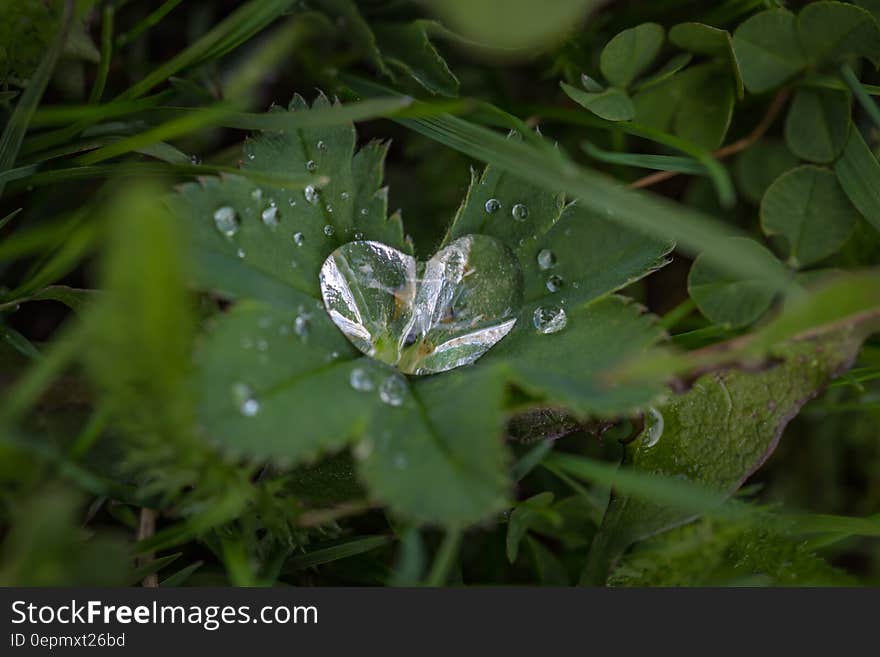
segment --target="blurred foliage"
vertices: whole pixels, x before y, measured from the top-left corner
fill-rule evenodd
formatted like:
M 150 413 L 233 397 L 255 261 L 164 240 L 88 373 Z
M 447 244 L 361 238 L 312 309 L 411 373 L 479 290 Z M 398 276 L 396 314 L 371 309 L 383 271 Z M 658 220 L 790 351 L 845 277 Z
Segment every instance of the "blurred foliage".
M 880 206 L 879 9 L 876 2 L 721 0 L 512 2 L 375 0 L 0 1 L 0 585 L 134 584 L 153 574 L 162 585 L 385 584 L 674 585 L 847 585 L 880 583 L 880 344 L 875 336 L 880 310 Z M 476 232 L 503 242 L 523 271 L 523 301 L 514 330 L 473 366 L 407 380 L 401 405 L 384 404 L 377 383 L 402 376 L 358 354 L 323 311 L 317 272 L 332 249 L 352 239 L 375 239 L 424 260 L 455 239 Z M 349 385 L 355 369 L 376 377 L 366 393 Z

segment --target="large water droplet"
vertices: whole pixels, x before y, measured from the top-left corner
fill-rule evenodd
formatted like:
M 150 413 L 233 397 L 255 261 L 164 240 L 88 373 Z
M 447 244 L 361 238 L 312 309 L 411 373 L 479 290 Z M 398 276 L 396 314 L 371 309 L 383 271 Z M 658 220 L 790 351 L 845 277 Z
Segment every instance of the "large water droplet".
M 661 412 L 654 407 L 649 407 L 645 413 L 644 444 L 644 448 L 650 448 L 657 444 L 663 434 L 664 428 L 664 418 Z
M 229 238 L 235 235 L 239 228 L 239 222 L 237 214 L 233 208 L 229 206 L 222 206 L 214 212 L 213 217 L 215 225 L 220 232 Z
M 501 202 L 497 199 L 491 198 L 485 202 L 485 211 L 490 214 L 496 213 L 501 207 Z
M 361 391 L 369 391 L 375 389 L 375 382 L 372 374 L 368 369 L 357 367 L 351 371 L 349 379 L 351 387 L 356 390 Z
M 452 242 L 424 264 L 418 264 L 414 258 L 389 246 L 373 241 L 350 242 L 336 249 L 322 265 L 320 281 L 325 306 L 334 322 L 360 351 L 410 374 L 428 374 L 447 370 L 474 362 L 513 328 L 522 299 L 522 277 L 516 257 L 498 240 L 484 235 L 468 235 Z
M 518 203 L 512 207 L 511 212 L 514 219 L 521 222 L 526 220 L 529 214 L 528 208 L 524 204 Z
M 232 385 L 232 396 L 241 414 L 250 417 L 257 415 L 261 408 L 260 403 L 256 398 L 250 386 L 244 383 L 239 382 Z
M 541 270 L 547 270 L 553 267 L 556 263 L 556 257 L 554 253 L 547 249 L 542 249 L 537 255 L 537 261 L 538 265 Z
M 304 188 L 304 196 L 307 202 L 311 204 L 317 204 L 319 197 L 319 193 L 313 185 L 309 185 Z
M 541 334 L 552 334 L 563 330 L 567 324 L 567 316 L 564 309 L 552 307 L 537 307 L 533 314 L 533 325 Z
M 407 384 L 405 379 L 399 375 L 389 375 L 381 384 L 379 388 L 379 395 L 382 402 L 391 406 L 397 407 L 402 405 L 405 399 L 407 391 Z
M 271 205 L 264 209 L 261 214 L 261 219 L 265 225 L 271 228 L 277 227 L 278 223 L 278 210 L 276 206 Z

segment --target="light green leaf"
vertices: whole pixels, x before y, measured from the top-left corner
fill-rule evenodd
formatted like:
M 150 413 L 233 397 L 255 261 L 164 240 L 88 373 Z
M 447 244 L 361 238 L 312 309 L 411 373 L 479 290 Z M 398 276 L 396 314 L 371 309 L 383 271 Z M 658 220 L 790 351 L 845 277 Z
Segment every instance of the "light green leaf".
M 800 12 L 797 21 L 798 33 L 804 50 L 813 62 L 817 63 L 830 60 L 840 60 L 852 55 L 861 56 L 870 60 L 875 66 L 880 65 L 880 29 L 872 15 L 867 11 L 854 5 L 841 2 L 823 2 L 808 3 Z
M 785 125 L 785 136 L 787 145 L 792 152 L 801 159 L 819 163 L 828 163 L 836 159 L 846 144 L 850 127 L 850 98 L 848 93 L 827 89 L 811 89 L 805 88 L 797 92 L 787 115 Z
M 482 46 L 496 50 L 503 54 L 520 54 L 549 45 L 573 30 L 580 24 L 587 13 L 598 4 L 597 0 L 558 0 L 552 3 L 537 4 L 530 0 L 508 0 L 501 9 L 495 0 L 430 0 L 430 6 L 446 22 L 463 36 Z
M 785 173 L 769 187 L 761 203 L 761 225 L 766 235 L 782 235 L 788 244 L 788 261 L 792 266 L 797 267 L 813 264 L 836 252 L 851 235 L 857 220 L 858 214 L 841 187 L 834 173 L 829 169 L 806 165 Z
M 733 170 L 736 183 L 741 194 L 752 203 L 759 204 L 767 188 L 782 174 L 798 165 L 798 160 L 783 143 L 774 140 L 764 139 L 738 154 L 734 162 Z
M 603 49 L 600 58 L 600 71 L 612 85 L 622 88 L 628 87 L 635 79 L 649 68 L 659 53 L 665 39 L 665 30 L 661 25 L 654 23 L 645 23 L 618 33 Z
M 760 467 L 776 447 L 785 426 L 803 404 L 848 366 L 858 351 L 869 329 L 845 327 L 811 339 L 796 340 L 779 346 L 772 354 L 779 362 L 773 367 L 759 371 L 729 370 L 705 374 L 696 380 L 691 390 L 658 408 L 662 418 L 662 430 L 649 429 L 627 446 L 624 464 L 631 470 L 694 483 L 722 494 L 731 494 Z M 622 494 L 613 497 L 590 553 L 585 581 L 603 582 L 610 566 L 630 544 L 694 518 L 693 511 L 669 506 L 661 506 L 645 497 Z
M 734 33 L 733 40 L 734 51 L 740 66 L 745 86 L 750 92 L 759 93 L 772 89 L 800 72 L 806 64 L 806 59 L 798 36 L 795 15 L 785 9 L 773 9 L 756 14 L 741 24 Z
M 757 320 L 768 310 L 776 295 L 772 290 L 768 290 L 760 278 L 734 277 L 720 271 L 702 256 L 698 256 L 691 269 L 688 278 L 688 292 L 702 313 L 714 323 L 735 327 L 747 325 Z M 771 266 L 783 269 L 782 264 L 765 248 L 753 239 L 735 237 L 728 239 L 739 240 L 742 248 L 747 248 L 753 252 L 755 256 L 763 259 Z
M 629 96 L 623 90 L 612 87 L 600 92 L 588 92 L 563 82 L 561 86 L 566 94 L 573 100 L 586 109 L 600 117 L 610 121 L 630 121 L 635 115 L 635 108 Z
M 843 153 L 834 166 L 838 181 L 852 203 L 874 228 L 880 231 L 880 164 L 857 128 L 853 127 L 850 131 L 849 139 Z

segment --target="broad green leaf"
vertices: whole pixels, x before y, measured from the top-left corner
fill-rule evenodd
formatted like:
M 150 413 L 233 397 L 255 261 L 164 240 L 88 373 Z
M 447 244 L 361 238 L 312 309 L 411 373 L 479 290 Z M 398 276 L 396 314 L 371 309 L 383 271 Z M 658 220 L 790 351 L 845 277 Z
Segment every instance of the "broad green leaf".
M 880 28 L 871 14 L 862 8 L 842 2 L 823 2 L 808 3 L 800 12 L 797 21 L 797 29 L 804 51 L 812 61 L 818 63 L 830 60 L 840 60 L 852 55 L 861 56 L 870 60 L 875 66 L 880 65 Z
M 613 85 L 624 89 L 649 68 L 656 58 L 664 42 L 665 30 L 661 25 L 654 23 L 645 23 L 620 32 L 603 48 L 600 58 L 600 69 L 605 78 Z
M 496 50 L 503 54 L 520 54 L 549 45 L 575 29 L 589 11 L 598 4 L 597 0 L 561 0 L 548 4 L 537 4 L 530 0 L 508 0 L 501 8 L 495 0 L 430 0 L 429 6 L 455 30 L 465 37 L 482 46 Z
M 680 527 L 643 542 L 621 561 L 608 580 L 609 586 L 734 586 L 752 583 L 780 586 L 842 586 L 855 584 L 855 579 L 830 565 L 807 547 L 802 540 L 785 534 L 784 530 L 773 526 L 757 527 L 752 522 L 709 519 Z
M 869 12 L 873 15 L 876 20 L 880 21 L 880 0 L 854 0 L 854 4 L 861 7 Z
M 834 173 L 829 169 L 807 165 L 785 173 L 769 187 L 761 203 L 761 226 L 766 235 L 779 235 L 786 239 L 788 251 L 788 262 L 795 268 L 815 263 L 836 252 L 851 235 L 859 215 L 841 187 Z
M 768 310 L 776 295 L 772 290 L 768 290 L 760 278 L 732 277 L 720 271 L 700 256 L 695 260 L 688 277 L 688 292 L 702 313 L 714 323 L 735 327 L 747 325 L 757 320 Z M 746 238 L 729 238 L 740 240 L 742 248 L 747 248 L 753 251 L 756 257 L 764 258 L 770 266 L 775 266 L 782 270 L 782 265 L 770 252 L 756 241 Z
M 682 49 L 695 53 L 713 55 L 724 54 L 730 46 L 730 36 L 726 30 L 695 22 L 676 24 L 669 30 L 669 38 L 670 42 Z
M 723 141 L 731 121 L 735 99 L 734 82 L 728 71 L 713 62 L 691 67 L 661 83 L 639 92 L 634 98 L 637 121 L 664 131 L 671 131 L 683 139 L 707 149 L 717 148 Z
M 507 373 L 501 368 L 481 368 L 479 372 L 460 369 L 437 376 L 418 379 L 409 386 L 401 404 L 373 417 L 364 437 L 355 449 L 355 454 L 361 461 L 360 472 L 373 496 L 389 505 L 393 511 L 421 523 L 443 524 L 448 527 L 465 527 L 503 509 L 507 503 L 510 485 L 506 471 L 509 458 L 501 437 L 504 420 L 502 409 Z
M 393 72 L 400 73 L 410 78 L 432 94 L 453 97 L 458 94 L 459 81 L 449 68 L 446 62 L 431 42 L 429 35 L 437 25 L 434 21 L 418 20 L 405 24 L 383 23 L 373 23 L 372 27 L 386 66 Z
M 820 163 L 829 163 L 836 159 L 846 144 L 850 128 L 850 97 L 846 92 L 824 89 L 805 89 L 798 90 L 793 100 L 785 121 L 785 137 L 788 147 L 794 155 L 804 160 Z
M 779 346 L 772 354 L 778 364 L 761 371 L 731 370 L 707 373 L 698 378 L 689 392 L 675 397 L 658 409 L 662 422 L 656 423 L 628 445 L 624 462 L 628 469 L 691 482 L 722 494 L 731 494 L 758 469 L 775 449 L 787 423 L 805 403 L 848 366 L 858 351 L 867 332 L 866 328 L 844 327 L 810 339 L 795 340 Z M 613 497 L 590 553 L 585 579 L 594 582 L 604 581 L 610 566 L 630 544 L 687 521 L 694 513 L 679 508 L 657 505 L 647 498 L 621 494 Z
M 769 186 L 782 174 L 798 165 L 798 160 L 783 143 L 774 140 L 764 139 L 738 154 L 734 162 L 734 174 L 739 192 L 747 199 L 753 203 L 758 204 Z
M 741 24 L 736 30 L 733 37 L 734 52 L 739 63 L 745 87 L 752 93 L 760 93 L 774 88 L 800 72 L 806 66 L 806 58 L 799 39 L 795 14 L 783 9 L 773 9 L 756 14 Z
M 834 166 L 838 181 L 851 202 L 874 228 L 880 231 L 880 164 L 857 128 L 853 127 L 850 131 L 849 139 L 843 153 Z
M 629 121 L 635 116 L 635 109 L 632 101 L 625 91 L 612 87 L 600 92 L 588 92 L 562 82 L 561 87 L 570 98 L 586 109 L 600 117 L 609 121 Z

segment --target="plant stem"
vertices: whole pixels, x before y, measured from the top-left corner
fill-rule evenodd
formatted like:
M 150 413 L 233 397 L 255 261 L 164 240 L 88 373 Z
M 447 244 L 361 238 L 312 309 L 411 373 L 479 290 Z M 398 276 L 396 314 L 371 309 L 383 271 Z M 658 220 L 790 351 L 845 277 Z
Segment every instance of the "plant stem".
M 448 579 L 452 567 L 457 556 L 461 540 L 461 531 L 457 529 L 450 529 L 447 532 L 436 555 L 429 574 L 425 583 L 426 586 L 433 587 L 443 586 Z
M 156 521 L 157 514 L 155 510 L 144 507 L 140 512 L 139 524 L 136 538 L 139 542 L 154 535 L 155 531 Z M 142 586 L 152 588 L 158 587 L 158 576 L 155 572 L 146 576 L 142 581 Z M 139 565 L 143 566 L 154 560 L 155 556 L 154 551 L 141 556 L 139 560 Z

